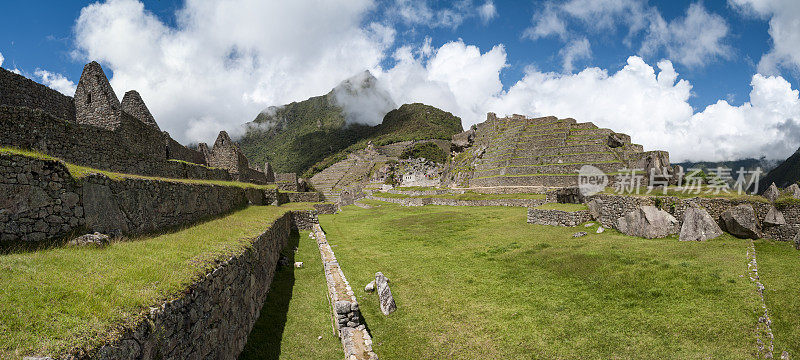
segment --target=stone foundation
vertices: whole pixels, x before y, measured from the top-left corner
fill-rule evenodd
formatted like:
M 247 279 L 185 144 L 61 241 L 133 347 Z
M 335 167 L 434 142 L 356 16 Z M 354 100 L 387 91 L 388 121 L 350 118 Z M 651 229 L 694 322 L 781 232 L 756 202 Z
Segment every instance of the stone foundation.
M 378 360 L 377 356 L 372 349 L 372 340 L 360 314 L 359 305 L 354 293 L 343 273 L 327 240 L 325 234 L 317 223 L 313 228 L 313 235 L 317 242 L 322 260 L 328 289 L 328 296 L 331 306 L 331 310 L 336 329 L 342 343 L 346 360 Z
M 588 210 L 581 210 L 573 212 L 558 210 L 547 210 L 543 209 L 529 208 L 527 214 L 527 222 L 531 224 L 545 225 L 570 227 L 579 225 L 592 220 Z

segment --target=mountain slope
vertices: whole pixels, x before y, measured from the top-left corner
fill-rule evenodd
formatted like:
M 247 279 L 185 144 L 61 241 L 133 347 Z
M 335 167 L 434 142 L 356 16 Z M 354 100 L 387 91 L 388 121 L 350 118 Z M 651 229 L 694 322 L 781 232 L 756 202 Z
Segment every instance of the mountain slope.
M 393 111 L 395 105 L 388 93 L 380 87 L 376 78 L 366 71 L 342 82 L 325 95 L 277 107 L 267 108 L 251 122 L 247 123 L 245 135 L 237 142 L 251 163 L 261 165 L 268 160 L 276 172 L 293 172 L 309 176 L 336 162 L 323 161 L 336 156 L 340 161 L 348 153 L 365 147 L 368 141 L 384 144 L 401 141 L 425 139 L 449 139 L 452 135 L 461 131 L 461 119 L 431 106 L 420 104 L 407 104 Z
M 352 145 L 319 161 L 306 171 L 302 176 L 309 177 L 336 163 L 345 159 L 349 153 L 365 148 L 369 142 L 379 146 L 406 141 L 436 139 L 450 140 L 453 135 L 463 131 L 460 118 L 435 107 L 419 103 L 405 104 L 398 108 L 387 113 L 382 122 L 373 128 L 374 132 Z
M 799 149 L 782 163 L 773 169 L 759 181 L 759 193 L 763 192 L 773 181 L 779 188 L 784 188 L 789 186 L 793 183 L 800 181 L 800 149 Z

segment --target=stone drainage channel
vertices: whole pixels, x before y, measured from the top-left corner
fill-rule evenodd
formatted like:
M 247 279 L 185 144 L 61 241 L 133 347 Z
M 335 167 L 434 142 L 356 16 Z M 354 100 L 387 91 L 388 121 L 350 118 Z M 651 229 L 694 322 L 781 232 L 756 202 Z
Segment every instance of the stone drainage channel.
M 316 240 L 321 256 L 328 289 L 327 295 L 331 305 L 333 328 L 341 340 L 346 360 L 377 360 L 378 356 L 372 351 L 372 341 L 361 316 L 358 303 L 354 293 L 345 277 L 331 248 L 327 241 L 326 237 L 319 224 L 313 224 L 311 237 Z
M 761 306 L 763 310 L 763 315 L 759 316 L 758 322 L 756 328 L 757 358 L 768 359 L 773 358 L 773 334 L 771 328 L 771 321 L 768 314 L 768 310 L 765 302 L 763 293 L 765 288 L 761 282 L 758 273 L 758 267 L 756 257 L 755 243 L 751 240 L 748 247 L 747 252 L 749 278 L 756 286 L 756 290 L 759 296 Z

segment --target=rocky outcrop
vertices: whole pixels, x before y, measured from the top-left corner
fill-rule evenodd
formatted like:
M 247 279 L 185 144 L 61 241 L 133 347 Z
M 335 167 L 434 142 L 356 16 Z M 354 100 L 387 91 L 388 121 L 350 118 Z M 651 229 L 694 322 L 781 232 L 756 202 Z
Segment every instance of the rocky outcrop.
M 787 192 L 792 198 L 796 199 L 800 199 L 800 185 L 799 187 L 797 183 L 794 183 L 787 188 Z
M 599 221 L 601 215 L 601 211 L 603 207 L 603 203 L 604 204 L 602 199 L 593 199 L 587 203 L 588 210 L 590 215 L 593 220 Z
M 665 237 L 678 231 L 678 220 L 668 213 L 653 206 L 642 206 L 630 212 L 617 220 L 617 229 L 621 232 L 627 235 L 648 238 L 660 238 Z
M 615 133 L 608 135 L 607 141 L 607 145 L 611 148 L 618 148 L 623 146 L 627 143 L 630 143 L 630 137 L 624 134 Z
M 397 310 L 397 307 L 391 291 L 389 287 L 389 281 L 381 272 L 377 272 L 375 276 L 375 283 L 377 290 L 379 298 L 380 309 L 384 315 L 388 315 L 392 313 Z
M 680 241 L 703 241 L 715 238 L 720 236 L 724 233 L 719 226 L 708 213 L 706 210 L 698 207 L 689 207 L 684 213 L 683 222 L 680 233 L 679 238 Z
M 745 238 L 756 239 L 761 237 L 761 233 L 758 224 L 754 209 L 750 204 L 743 204 L 731 208 L 721 214 L 721 219 L 727 232 L 739 238 Z
M 786 221 L 784 215 L 778 210 L 773 206 L 767 213 L 763 221 L 764 226 L 778 226 L 785 225 Z
M 773 202 L 780 196 L 780 193 L 777 187 L 774 182 L 763 192 L 762 196 Z

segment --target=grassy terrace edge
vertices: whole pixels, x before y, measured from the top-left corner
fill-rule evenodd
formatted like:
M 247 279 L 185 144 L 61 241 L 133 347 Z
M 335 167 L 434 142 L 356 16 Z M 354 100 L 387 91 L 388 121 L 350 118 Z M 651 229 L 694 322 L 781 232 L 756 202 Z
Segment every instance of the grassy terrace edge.
M 257 236 L 264 232 L 279 218 L 289 211 L 313 209 L 311 203 L 291 203 L 280 206 L 252 206 L 225 216 L 170 233 L 115 242 L 105 248 L 89 247 L 61 247 L 32 252 L 1 254 L 0 259 L 0 325 L 0 358 L 19 358 L 29 355 L 56 355 L 78 346 L 93 346 L 116 337 L 121 326 L 135 324 L 149 307 L 176 298 L 184 289 L 218 264 L 245 251 Z
M 213 185 L 246 188 L 267 189 L 275 189 L 278 187 L 274 184 L 262 185 L 250 183 L 234 181 L 193 179 L 175 178 L 169 178 L 130 174 L 116 172 L 98 169 L 69 163 L 58 158 L 47 155 L 36 151 L 5 147 L 0 147 L 0 155 L 5 154 L 16 155 L 43 160 L 47 160 L 60 162 L 65 165 L 69 172 L 76 181 L 93 174 L 102 174 L 115 181 L 123 181 L 127 179 L 134 179 L 158 181 L 192 184 L 203 185 Z

